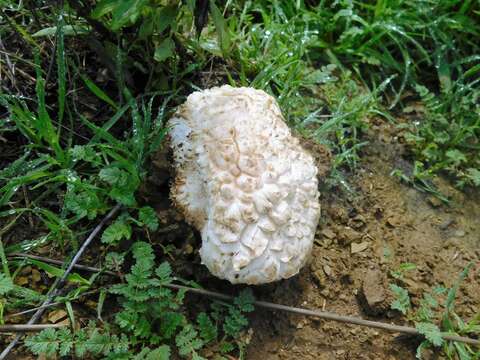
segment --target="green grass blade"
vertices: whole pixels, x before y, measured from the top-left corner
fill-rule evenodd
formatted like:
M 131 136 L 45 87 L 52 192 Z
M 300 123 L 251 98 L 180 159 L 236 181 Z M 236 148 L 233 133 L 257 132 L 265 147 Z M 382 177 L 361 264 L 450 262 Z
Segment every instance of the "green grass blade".
M 32 182 L 46 177 L 50 177 L 53 173 L 46 171 L 36 171 L 27 175 L 16 178 L 0 189 L 0 206 L 6 205 L 21 186 Z
M 217 34 L 218 40 L 219 45 L 222 51 L 223 57 L 226 58 L 229 56 L 229 51 L 231 43 L 230 37 L 229 30 L 226 24 L 226 22 L 221 12 L 217 6 L 214 0 L 210 0 L 210 12 L 212 16 L 215 26 Z
M 38 116 L 35 120 L 35 125 L 38 132 L 45 141 L 53 150 L 57 159 L 61 163 L 63 163 L 65 158 L 63 150 L 59 143 L 59 138 L 51 119 L 47 111 L 45 96 L 45 80 L 43 79 L 40 64 L 40 60 L 37 52 L 36 57 L 36 74 L 37 78 L 36 85 L 36 90 L 38 106 Z
M 90 79 L 85 75 L 84 74 L 80 74 L 80 76 L 83 81 L 87 87 L 93 94 L 116 110 L 119 110 L 119 108 L 115 101 L 113 100 L 101 89 Z
M 94 139 L 98 141 L 98 139 L 102 139 L 104 140 L 115 147 L 120 148 L 124 148 L 124 143 L 117 139 L 102 127 L 100 127 L 96 125 L 91 122 L 84 116 L 80 114 L 78 114 L 82 122 L 95 133 L 95 135 Z M 89 142 L 93 144 L 93 141 Z
M 63 9 L 61 9 L 58 21 L 57 30 L 57 68 L 58 90 L 58 123 L 62 124 L 65 109 L 66 87 L 66 61 L 65 57 L 64 36 L 64 18 Z M 58 131 L 62 128 L 59 126 Z
M 122 117 L 129 108 L 128 104 L 118 109 L 114 116 L 109 120 L 100 128 L 102 132 L 96 132 L 95 130 L 95 134 L 90 141 L 89 144 L 97 144 L 102 137 L 102 135 L 110 134 L 108 132 Z M 90 125 L 86 124 L 93 129 L 91 125 L 95 126 L 96 125 L 92 123 L 91 122 Z
M 65 271 L 63 269 L 59 268 L 38 260 L 32 259 L 28 259 L 28 263 L 29 262 L 44 271 L 51 275 L 59 278 L 62 277 Z M 90 282 L 77 273 L 74 273 L 67 276 L 67 280 L 71 282 L 78 283 L 84 285 L 90 285 Z

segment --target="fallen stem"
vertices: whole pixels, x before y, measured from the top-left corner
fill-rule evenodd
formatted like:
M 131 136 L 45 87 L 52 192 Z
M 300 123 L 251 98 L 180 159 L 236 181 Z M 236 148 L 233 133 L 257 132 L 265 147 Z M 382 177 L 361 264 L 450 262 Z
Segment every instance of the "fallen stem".
M 305 309 L 262 301 L 254 301 L 253 305 L 271 310 L 278 310 L 302 315 L 311 316 L 328 320 L 368 327 L 380 329 L 392 332 L 398 332 L 413 335 L 423 336 L 418 330 L 412 327 L 390 324 L 363 319 L 350 316 L 345 316 L 323 311 Z M 179 290 L 185 290 L 200 295 L 228 301 L 232 301 L 234 297 L 216 292 L 174 284 L 167 284 L 166 287 Z M 480 340 L 461 336 L 454 335 L 442 334 L 442 338 L 445 340 L 454 341 L 480 346 Z
M 50 328 L 58 328 L 67 326 L 69 324 L 15 324 L 13 325 L 0 325 L 0 333 L 5 332 L 20 332 L 39 331 L 44 330 Z
M 42 262 L 49 263 L 62 266 L 65 265 L 65 262 L 61 260 L 58 260 L 44 257 L 30 254 L 22 253 L 12 253 L 7 256 L 9 258 L 25 258 L 42 261 Z M 76 264 L 74 267 L 75 269 L 82 270 L 90 272 L 101 272 L 102 270 L 98 268 L 93 267 L 84 265 Z M 116 275 L 115 273 L 108 271 L 104 271 L 104 273 L 111 275 Z
M 386 331 L 403 333 L 418 336 L 423 336 L 416 328 L 368 320 L 350 316 L 345 316 L 323 311 L 312 310 L 267 302 L 263 301 L 254 301 L 254 305 L 265 309 L 282 311 L 334 321 L 356 325 L 384 330 Z M 177 290 L 182 290 L 204 296 L 226 301 L 231 301 L 235 298 L 232 296 L 212 291 L 184 286 L 175 284 L 166 284 L 165 287 Z M 461 342 L 472 345 L 480 346 L 480 340 L 456 335 L 441 334 L 444 340 Z M 13 255 L 18 256 L 33 257 L 39 260 L 56 264 L 64 264 L 61 261 L 39 256 L 18 253 Z M 89 266 L 79 265 L 73 265 L 77 269 L 93 272 L 101 272 L 102 269 Z M 112 276 L 119 277 L 119 275 L 110 271 L 104 271 L 104 273 Z
M 72 299 L 70 298 L 71 299 L 66 298 L 65 300 L 56 302 L 53 302 L 47 305 L 44 305 L 26 310 L 19 312 L 11 314 L 7 314 L 4 319 L 10 319 L 14 317 L 22 316 L 36 311 L 40 309 L 44 309 L 64 304 L 68 301 L 73 301 L 79 299 L 77 298 L 88 296 L 99 292 L 99 289 L 95 289 L 97 290 L 94 290 L 82 293 L 76 297 Z
M 105 225 L 117 212 L 122 207 L 118 203 L 102 220 L 94 229 L 87 238 L 75 255 L 60 279 L 55 282 L 43 303 L 26 324 L 31 325 L 37 322 L 41 317 L 45 309 L 45 306 L 50 304 L 63 286 L 64 285 L 69 274 L 76 264 L 88 246 Z M 4 360 L 20 339 L 22 335 L 17 334 L 7 347 L 4 349 L 0 355 L 0 360 Z

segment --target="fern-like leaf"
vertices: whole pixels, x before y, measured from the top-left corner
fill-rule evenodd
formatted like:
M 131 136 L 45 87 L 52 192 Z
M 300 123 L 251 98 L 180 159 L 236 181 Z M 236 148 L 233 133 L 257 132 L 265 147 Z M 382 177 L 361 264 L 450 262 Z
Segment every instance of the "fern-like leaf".
M 158 218 L 153 208 L 146 206 L 148 207 L 142 207 L 139 211 L 139 219 L 149 230 L 153 231 L 157 230 L 159 225 Z
M 60 341 L 54 328 L 50 328 L 43 330 L 35 336 L 28 337 L 25 342 L 25 344 L 33 354 L 37 355 L 44 355 L 48 357 L 54 357 L 58 350 Z
M 435 346 L 440 346 L 444 343 L 440 329 L 434 324 L 432 323 L 423 322 L 419 323 L 416 323 L 416 329 L 423 335 L 424 335 L 427 340 Z
M 132 232 L 131 226 L 123 219 L 117 220 L 106 228 L 103 233 L 101 239 L 102 242 L 111 245 L 117 244 L 120 240 L 125 239 L 130 239 Z
M 206 344 L 217 339 L 218 333 L 217 327 L 213 322 L 209 316 L 204 312 L 201 312 L 197 317 L 197 321 L 200 334 L 201 338 L 204 340 L 205 344 Z
M 191 324 L 187 324 L 182 330 L 176 337 L 175 342 L 178 348 L 180 356 L 186 356 L 190 354 L 194 353 L 203 346 L 203 341 L 198 338 L 198 333 Z
M 410 302 L 410 298 L 407 290 L 394 284 L 390 284 L 390 288 L 394 294 L 396 298 L 396 300 L 391 304 L 391 308 L 395 310 L 395 309 L 400 311 L 401 313 L 405 315 L 410 308 L 411 307 Z

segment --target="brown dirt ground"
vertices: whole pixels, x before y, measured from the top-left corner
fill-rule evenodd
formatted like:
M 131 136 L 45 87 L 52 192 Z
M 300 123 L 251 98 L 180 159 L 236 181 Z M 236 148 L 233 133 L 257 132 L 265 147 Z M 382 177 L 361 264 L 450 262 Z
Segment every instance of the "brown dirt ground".
M 406 325 L 406 320 L 389 308 L 392 298 L 387 285 L 395 280 L 388 274 L 402 263 L 409 262 L 417 265 L 417 269 L 406 273 L 402 286 L 408 288 L 414 304 L 423 296 L 423 292 L 439 284 L 450 287 L 469 262 L 475 262 L 469 276 L 463 283 L 457 296 L 456 310 L 467 320 L 480 309 L 480 208 L 478 195 L 462 193 L 454 189 L 445 181 L 439 181 L 436 185 L 453 200 L 450 206 L 443 205 L 436 199 L 404 185 L 390 175 L 392 169 L 406 167 L 401 136 L 393 126 L 380 123 L 371 125 L 370 141 L 359 169 L 348 180 L 353 192 L 331 192 L 322 194 L 322 215 L 310 264 L 295 278 L 256 291 L 257 296 L 274 302 L 313 309 L 320 309 L 341 314 Z M 274 313 L 258 310 L 252 321 L 254 333 L 247 357 L 253 360 L 306 359 L 414 359 L 419 340 L 377 330 L 282 313 Z M 364 293 L 371 299 L 371 308 L 366 303 Z M 431 358 L 442 358 L 441 354 L 430 354 Z
M 252 288 L 257 299 L 304 308 L 317 309 L 379 321 L 411 325 L 397 312 L 389 309 L 393 298 L 388 285 L 396 280 L 388 274 L 402 263 L 415 263 L 417 269 L 406 273 L 403 280 L 397 283 L 409 290 L 414 307 L 425 293 L 437 285 L 451 287 L 466 264 L 473 262 L 474 266 L 469 276 L 463 283 L 457 296 L 456 309 L 464 319 L 469 319 L 480 309 L 480 221 L 479 194 L 463 193 L 453 188 L 447 180 L 437 180 L 435 185 L 452 200 L 450 205 L 444 205 L 437 199 L 401 183 L 389 174 L 394 168 L 410 171 L 401 131 L 393 125 L 373 119 L 367 137 L 370 142 L 363 154 L 359 168 L 345 180 L 351 191 L 335 189 L 321 193 L 322 214 L 310 263 L 294 278 L 276 283 Z M 314 359 L 414 359 L 419 339 L 366 328 L 288 314 L 257 309 L 251 317 L 252 336 L 245 358 L 249 360 Z M 152 189 L 146 191 L 149 195 L 148 201 L 159 204 L 158 208 L 168 233 L 160 237 L 157 241 L 176 244 L 183 256 L 175 257 L 175 270 L 185 278 L 193 278 L 208 289 L 235 294 L 239 288 L 213 278 L 201 264 L 196 250 L 200 245 L 200 239 L 189 230 L 165 200 L 166 184 L 171 175 L 164 172 L 170 161 L 160 156 L 155 162 L 150 185 L 163 188 L 162 192 L 152 198 Z M 324 147 L 305 141 L 304 145 L 317 160 L 320 181 L 328 176 L 330 156 Z M 189 306 L 204 307 L 203 300 L 193 297 Z M 442 354 L 430 354 L 430 358 L 442 358 Z M 364 294 L 371 300 L 369 307 Z

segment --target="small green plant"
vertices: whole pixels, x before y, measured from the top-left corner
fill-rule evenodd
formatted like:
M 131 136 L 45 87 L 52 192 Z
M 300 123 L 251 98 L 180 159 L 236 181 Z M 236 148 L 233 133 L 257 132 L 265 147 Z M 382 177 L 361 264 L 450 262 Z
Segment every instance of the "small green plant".
M 107 28 L 113 32 L 119 32 L 124 28 L 131 27 L 136 25 L 137 36 L 136 41 L 141 42 L 145 45 L 145 40 L 149 40 L 149 44 L 154 44 L 153 58 L 158 62 L 162 62 L 173 56 L 175 51 L 175 44 L 172 38 L 173 33 L 177 26 L 177 18 L 181 11 L 179 2 L 171 2 L 170 4 L 163 6 L 153 1 L 114 1 L 106 0 L 98 2 L 90 15 L 93 19 L 103 21 Z M 140 46 L 133 44 L 131 49 L 140 50 Z M 142 53 L 146 49 L 141 49 Z
M 55 122 L 46 111 L 44 81 L 37 65 L 37 84 L 36 91 L 39 105 L 37 111 L 31 111 L 26 101 L 10 95 L 0 94 L 0 102 L 9 112 L 8 120 L 30 143 L 24 155 L 0 171 L 0 206 L 5 206 L 14 200 L 20 189 L 28 187 L 35 196 L 33 201 L 36 206 L 32 208 L 18 208 L 12 211 L 20 215 L 25 212 L 32 212 L 42 220 L 50 231 L 49 240 L 54 240 L 60 245 L 75 243 L 75 234 L 73 228 L 81 219 L 93 220 L 110 209 L 113 203 L 118 202 L 134 211 L 139 208 L 134 196 L 145 174 L 144 163 L 148 156 L 159 147 L 166 133 L 163 123 L 163 106 L 156 119 L 152 117 L 153 96 L 148 103 L 143 101 L 140 108 L 127 89 L 123 89 L 129 102 L 117 111 L 101 128 L 83 116 L 79 115 L 84 125 L 96 134 L 87 143 L 74 145 L 72 137 L 60 142 L 60 128 L 55 126 Z M 132 122 L 131 131 L 124 140 L 118 139 L 109 132 L 127 111 L 131 112 Z M 58 190 L 62 194 L 60 202 L 62 208 L 60 212 L 56 213 L 42 207 L 42 200 Z M 137 224 L 144 225 L 151 230 L 156 228 L 155 219 L 152 215 L 153 210 L 147 207 L 139 209 Z M 115 235 L 118 238 L 129 237 L 125 231 Z M 105 236 L 105 241 L 113 243 L 115 239 Z M 11 216 L 13 212 L 3 212 L 0 216 Z M 63 146 L 62 142 L 68 142 L 70 146 Z
M 416 353 L 418 359 L 422 359 L 422 351 L 429 347 L 441 347 L 449 359 L 473 360 L 479 358 L 480 352 L 469 346 L 459 342 L 447 341 L 442 338 L 442 334 L 457 335 L 480 335 L 480 312 L 468 322 L 463 321 L 455 312 L 455 300 L 460 284 L 467 276 L 473 264 L 469 264 L 462 272 L 451 288 L 446 288 L 442 286 L 437 286 L 430 292 L 425 292 L 417 307 L 412 307 L 408 290 L 395 284 L 391 284 L 390 287 L 396 299 L 391 303 L 391 308 L 399 311 L 406 316 L 408 320 L 413 321 L 417 330 L 426 338 L 419 346 Z M 403 272 L 402 269 L 392 273 Z
M 116 295 L 120 306 L 112 324 L 104 323 L 101 330 L 93 322 L 86 328 L 78 331 L 47 329 L 25 341 L 27 346 L 34 354 L 44 354 L 48 356 L 72 354 L 80 358 L 88 354 L 92 356 L 106 356 L 113 359 L 138 359 L 133 355 L 140 353 L 150 359 L 156 359 L 153 354 L 161 359 L 168 359 L 171 352 L 177 352 L 180 356 L 199 360 L 204 358 L 199 354 L 203 348 L 213 342 L 220 342 L 222 346 L 220 352 L 232 352 L 237 347 L 242 352 L 242 344 L 238 337 L 248 325 L 246 313 L 253 311 L 253 298 L 251 292 L 245 290 L 232 303 L 214 302 L 211 314 L 200 312 L 194 321 L 190 321 L 183 306 L 185 290 L 175 291 L 164 286 L 173 282 L 171 266 L 166 262 L 156 267 L 152 246 L 144 242 L 135 242 L 132 248 L 134 264 L 124 278 L 125 282 L 111 286 L 108 293 Z M 117 257 L 117 265 L 123 261 L 123 257 Z
M 367 144 L 363 137 L 364 132 L 368 129 L 368 120 L 377 117 L 389 118 L 388 114 L 382 109 L 380 95 L 391 81 L 391 78 L 387 79 L 374 91 L 370 91 L 353 79 L 351 72 L 341 72 L 337 78 L 332 71 L 336 68 L 332 65 L 326 74 L 329 80 L 318 87 L 330 114 L 326 119 L 318 118 L 314 115 L 309 117 L 304 126 L 316 123 L 318 127 L 314 128 L 310 135 L 319 142 L 328 144 L 336 152 L 333 167 L 338 169 L 344 164 L 353 170 L 360 159 L 359 153 L 361 148 Z
M 399 265 L 398 269 L 394 270 L 395 271 L 390 271 L 390 275 L 394 278 L 396 279 L 403 280 L 404 274 L 405 272 L 415 270 L 416 268 L 416 264 L 410 263 L 403 263 Z
M 468 186 L 480 187 L 480 160 L 479 154 L 480 128 L 480 109 L 478 102 L 480 95 L 480 91 L 469 85 L 458 82 L 447 89 L 443 88 L 441 93 L 437 96 L 423 86 L 417 85 L 416 90 L 420 96 L 425 107 L 421 120 L 410 125 L 411 132 L 407 133 L 406 139 L 415 152 L 418 163 L 414 179 L 424 180 L 430 179 L 435 175 L 443 172 L 456 179 L 456 185 L 461 188 Z
M 419 191 L 430 194 L 434 196 L 446 204 L 450 203 L 450 200 L 436 188 L 432 181 L 432 174 L 424 171 L 424 164 L 418 161 L 414 161 L 411 175 L 407 175 L 406 173 L 399 169 L 394 169 L 390 175 L 396 177 L 401 181 L 413 187 Z
M 29 348 L 31 352 L 38 355 L 42 354 L 49 357 L 53 357 L 58 354 L 60 356 L 67 356 L 73 353 L 77 358 L 82 358 L 88 355 L 93 356 L 103 356 L 108 359 L 122 359 L 128 350 L 130 343 L 125 335 L 119 337 L 111 334 L 107 328 L 101 331 L 97 328 L 93 320 L 88 326 L 72 333 L 70 329 L 47 329 L 34 336 L 27 338 L 25 345 Z

